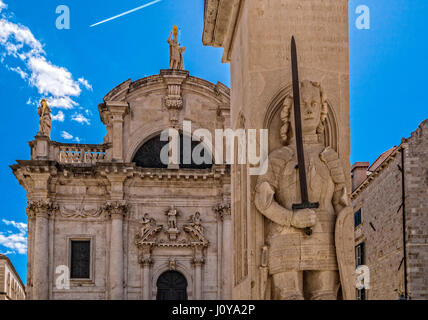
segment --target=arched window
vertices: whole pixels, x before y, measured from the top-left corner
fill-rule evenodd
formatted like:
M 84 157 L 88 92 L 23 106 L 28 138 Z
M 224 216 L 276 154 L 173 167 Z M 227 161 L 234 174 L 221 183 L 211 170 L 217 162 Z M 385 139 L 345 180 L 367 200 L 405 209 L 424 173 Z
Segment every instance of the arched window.
M 162 148 L 169 142 L 165 141 L 160 141 L 160 135 L 151 139 L 144 144 L 136 153 L 132 162 L 135 162 L 137 166 L 145 168 L 162 168 L 166 169 L 168 166 L 163 164 L 160 158 Z M 192 164 L 184 164 L 183 157 L 183 134 L 180 134 L 180 162 L 179 169 L 208 169 L 212 167 L 212 163 L 210 164 L 206 164 L 204 163 L 199 165 L 195 163 L 192 158 Z M 192 153 L 196 146 L 200 144 L 200 142 L 192 141 L 191 147 Z M 207 152 L 205 148 L 203 152 Z M 201 154 L 204 156 L 204 153 Z
M 180 273 L 176 271 L 167 271 L 160 276 L 157 282 L 157 300 L 176 300 L 183 301 L 188 300 L 187 292 L 187 288 L 188 284 L 186 278 Z

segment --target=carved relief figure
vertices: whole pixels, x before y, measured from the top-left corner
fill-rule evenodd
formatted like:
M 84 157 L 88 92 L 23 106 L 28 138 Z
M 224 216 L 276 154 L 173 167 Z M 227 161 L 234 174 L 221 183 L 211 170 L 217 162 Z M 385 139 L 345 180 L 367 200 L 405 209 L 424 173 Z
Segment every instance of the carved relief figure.
M 177 26 L 175 25 L 167 41 L 170 47 L 170 69 L 184 70 L 184 66 L 183 55 L 186 49 L 185 47 L 181 47 L 179 41 L 178 36 L 179 30 Z
M 51 110 L 47 103 L 47 99 L 43 99 L 39 108 L 38 109 L 38 114 L 40 119 L 39 122 L 39 131 L 38 135 L 40 135 L 50 137 L 52 120 L 51 114 Z
M 343 239 L 344 229 L 344 216 L 352 211 L 346 188 L 345 174 L 338 153 L 329 147 L 324 147 L 320 142 L 320 137 L 324 130 L 323 123 L 327 116 L 328 108 L 326 98 L 319 84 L 304 80 L 300 85 L 303 140 L 306 165 L 309 198 L 310 202 L 319 202 L 319 209 L 306 209 L 293 211 L 292 205 L 300 202 L 299 174 L 294 134 L 293 109 L 293 99 L 290 95 L 285 99 L 281 116 L 283 125 L 280 132 L 281 138 L 285 146 L 274 151 L 268 156 L 269 168 L 266 174 L 258 178 L 256 189 L 255 204 L 258 210 L 266 217 L 268 222 L 265 252 L 267 252 L 267 267 L 271 282 L 272 299 L 283 300 L 320 299 L 333 300 L 338 299 L 338 291 L 341 278 L 343 295 L 347 297 L 352 290 L 353 270 L 349 268 L 351 258 L 346 261 L 343 244 L 350 239 Z M 305 233 L 305 228 L 312 228 L 312 235 Z M 347 249 L 353 254 L 353 246 Z M 337 240 L 342 244 L 336 248 Z
M 200 213 L 198 212 L 196 212 L 194 216 L 193 214 L 190 219 L 192 223 L 191 224 L 191 225 L 194 229 L 198 231 L 202 234 L 203 234 L 203 227 L 201 223 Z
M 137 233 L 136 238 L 136 243 L 139 244 L 143 244 L 143 243 L 152 241 L 155 239 L 153 239 L 156 234 L 162 230 L 163 226 L 161 225 L 158 226 L 155 219 L 151 218 L 150 218 L 148 213 L 146 213 L 143 218 L 141 222 L 141 227 L 139 232 Z

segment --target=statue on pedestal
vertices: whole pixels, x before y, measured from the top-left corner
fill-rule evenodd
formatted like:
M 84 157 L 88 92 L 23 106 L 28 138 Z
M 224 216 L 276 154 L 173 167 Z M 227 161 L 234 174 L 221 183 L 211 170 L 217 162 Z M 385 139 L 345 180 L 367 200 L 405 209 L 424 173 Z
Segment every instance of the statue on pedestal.
M 292 207 L 302 199 L 299 176 L 299 163 L 297 154 L 295 122 L 289 120 L 294 116 L 292 95 L 285 98 L 281 115 L 282 125 L 280 133 L 284 146 L 272 152 L 268 157 L 269 166 L 266 174 L 259 177 L 256 188 L 255 203 L 257 208 L 268 220 L 265 253 L 266 257 L 264 262 L 271 280 L 271 297 L 276 300 L 334 300 L 338 299 L 338 290 L 341 283 L 343 298 L 348 299 L 355 290 L 353 278 L 355 267 L 352 263 L 353 247 L 352 238 L 347 236 L 349 224 L 348 217 L 352 209 L 346 185 L 345 173 L 340 159 L 336 151 L 321 144 L 320 138 L 324 130 L 323 123 L 327 116 L 328 108 L 326 97 L 320 85 L 310 81 L 300 82 L 301 115 L 301 128 L 306 171 L 307 175 L 307 191 L 310 203 L 316 203 L 319 207 L 296 210 Z
M 40 107 L 38 109 L 38 114 L 40 119 L 39 122 L 39 131 L 38 135 L 41 136 L 46 136 L 50 138 L 52 119 L 51 114 L 51 110 L 47 103 L 47 99 L 43 99 L 42 98 Z
M 183 55 L 186 49 L 185 47 L 181 47 L 178 39 L 179 31 L 178 27 L 175 25 L 167 41 L 170 47 L 170 69 L 177 70 L 184 70 L 184 66 Z

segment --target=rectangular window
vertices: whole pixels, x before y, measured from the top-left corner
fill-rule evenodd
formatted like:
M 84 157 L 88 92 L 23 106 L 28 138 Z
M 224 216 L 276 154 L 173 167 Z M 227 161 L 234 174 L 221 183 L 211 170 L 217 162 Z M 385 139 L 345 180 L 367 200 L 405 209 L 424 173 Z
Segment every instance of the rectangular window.
M 90 279 L 90 249 L 91 245 L 89 240 L 81 240 L 77 241 L 71 240 L 71 266 L 70 275 L 71 279 Z
M 365 243 L 363 242 L 356 246 L 355 251 L 356 266 L 364 265 L 365 263 Z M 357 300 L 366 300 L 366 292 L 364 288 L 360 290 L 358 288 L 356 291 L 356 296 Z
M 360 266 L 365 264 L 365 243 L 360 243 L 357 247 L 356 245 L 355 253 L 356 263 L 356 267 Z
M 356 296 L 357 300 L 366 300 L 366 292 L 364 288 L 360 290 L 357 289 L 356 292 Z
M 361 218 L 361 209 L 359 209 L 356 213 L 355 211 L 354 217 L 354 221 L 355 227 L 359 226 L 362 223 Z

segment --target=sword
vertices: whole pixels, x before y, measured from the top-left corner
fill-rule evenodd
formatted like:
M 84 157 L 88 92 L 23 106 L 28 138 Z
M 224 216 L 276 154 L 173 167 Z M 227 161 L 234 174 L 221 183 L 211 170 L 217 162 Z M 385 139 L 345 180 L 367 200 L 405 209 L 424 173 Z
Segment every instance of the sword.
M 312 209 L 319 208 L 319 203 L 310 203 L 308 196 L 307 180 L 305 162 L 303 145 L 302 124 L 300 102 L 300 90 L 298 70 L 297 48 L 294 36 L 292 36 L 291 43 L 291 51 L 292 73 L 293 87 L 294 109 L 296 143 L 299 175 L 299 180 L 301 195 L 301 204 L 293 204 L 293 210 Z M 313 230 L 309 227 L 305 229 L 306 235 L 310 236 Z

